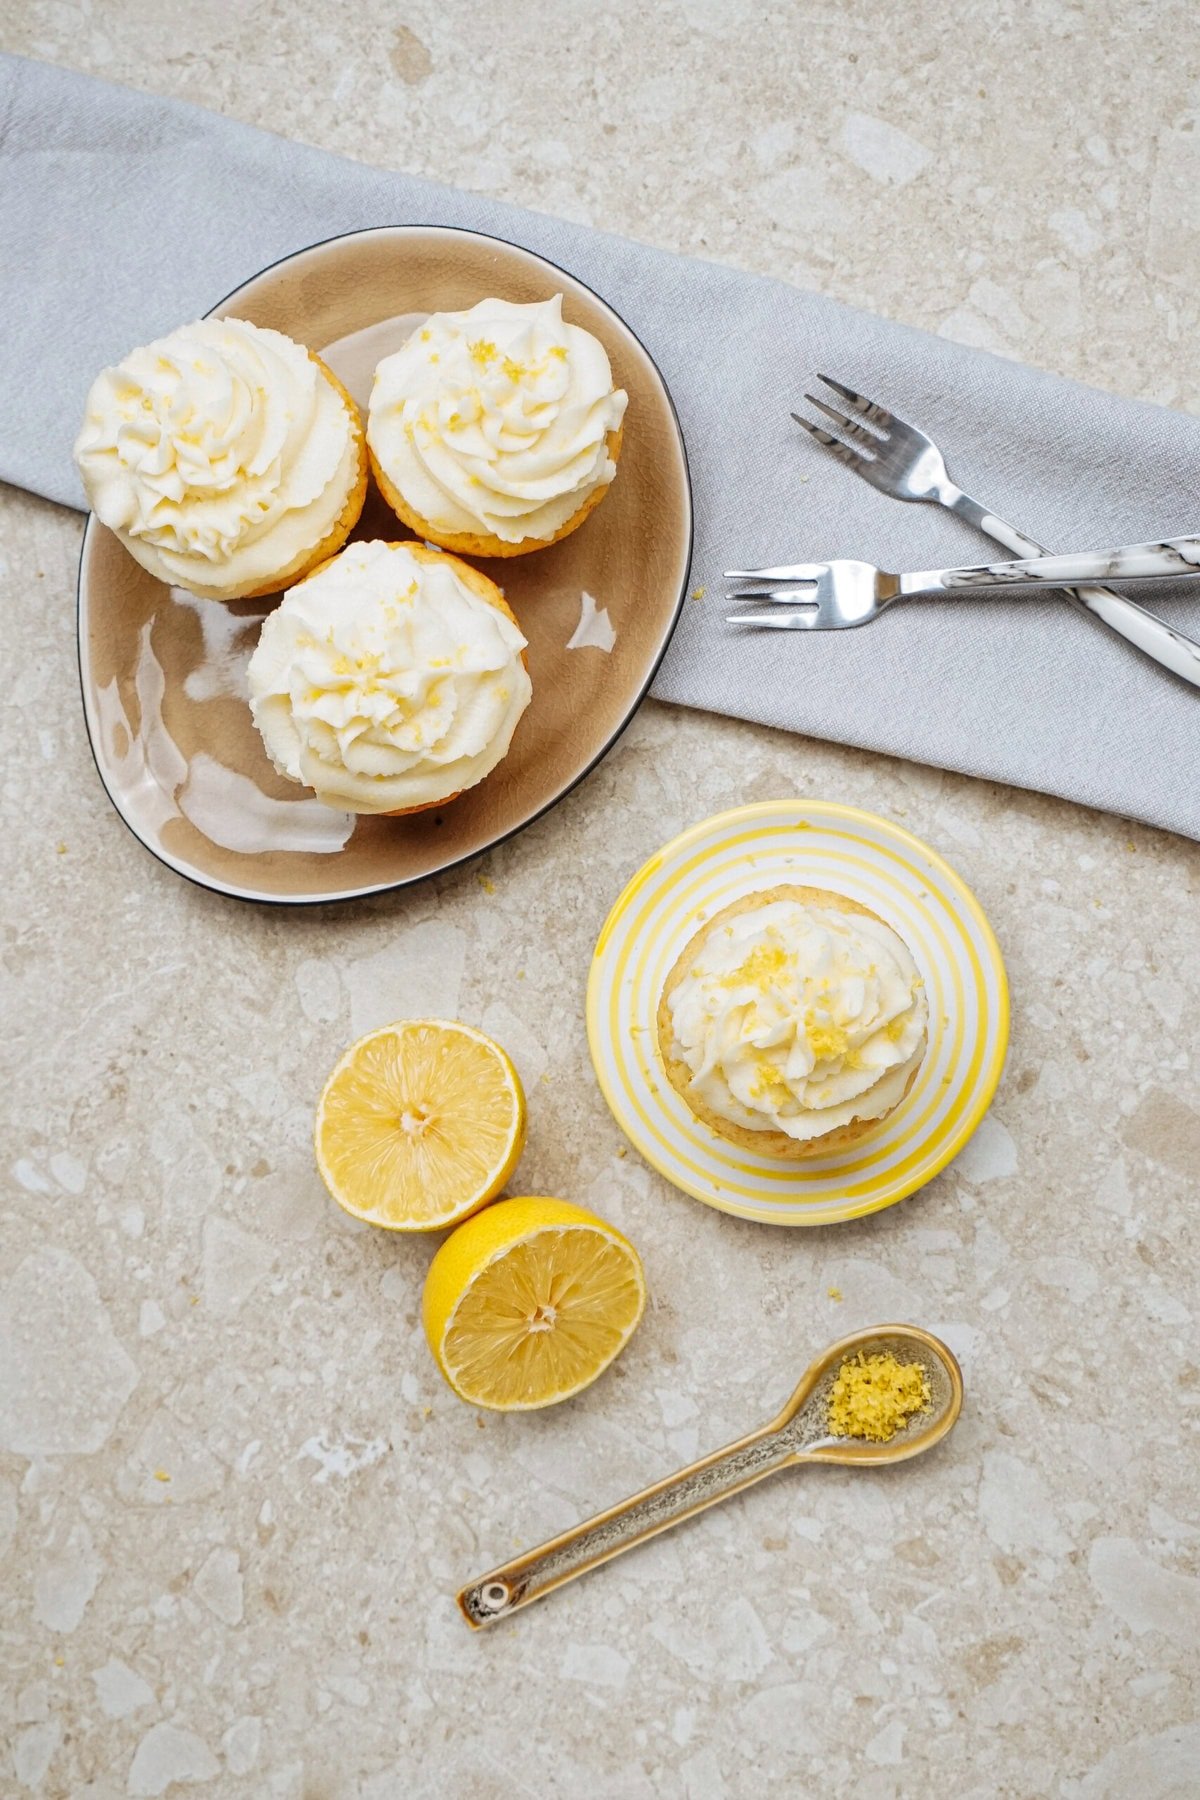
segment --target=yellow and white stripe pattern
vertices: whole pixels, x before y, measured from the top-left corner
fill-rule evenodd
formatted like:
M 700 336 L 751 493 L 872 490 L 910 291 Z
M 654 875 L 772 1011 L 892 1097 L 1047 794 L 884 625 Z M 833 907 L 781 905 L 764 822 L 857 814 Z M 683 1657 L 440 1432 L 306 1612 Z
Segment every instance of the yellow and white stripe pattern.
M 650 859 L 626 886 L 604 925 L 593 958 L 586 1003 L 590 1049 L 599 1084 L 619 1125 L 642 1156 L 675 1186 L 712 1206 L 753 1220 L 784 1225 L 822 1225 L 855 1218 L 895 1203 L 928 1182 L 964 1145 L 986 1112 L 1003 1068 L 1010 1024 L 1007 982 L 998 944 L 979 903 L 955 871 L 919 839 L 887 819 L 847 806 L 797 798 L 757 803 L 720 814 L 684 832 Z M 824 887 L 858 900 L 892 924 L 910 948 L 925 981 L 930 1010 L 929 1047 L 917 1079 L 901 1106 L 872 1133 L 839 1153 L 801 1163 L 762 1158 L 724 1141 L 693 1115 L 668 1081 L 657 1053 L 655 1017 L 664 981 L 684 944 L 703 919 L 748 893 L 787 882 Z

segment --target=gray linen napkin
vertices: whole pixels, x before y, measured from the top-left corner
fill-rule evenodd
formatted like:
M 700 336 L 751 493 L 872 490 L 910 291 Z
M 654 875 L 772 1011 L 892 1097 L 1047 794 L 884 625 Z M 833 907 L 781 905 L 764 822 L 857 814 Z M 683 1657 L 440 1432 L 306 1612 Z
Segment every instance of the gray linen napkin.
M 99 367 L 202 312 L 261 267 L 313 241 L 372 225 L 440 222 L 512 238 L 572 270 L 622 313 L 659 362 L 680 413 L 694 480 L 697 528 L 692 580 L 706 595 L 687 607 L 653 692 L 661 698 L 1052 793 L 1200 838 L 1200 789 L 1194 758 L 1200 696 L 1148 662 L 1097 623 L 1051 597 L 910 602 L 860 632 L 736 635 L 724 624 L 723 567 L 852 554 L 898 569 L 987 560 L 996 553 L 947 514 L 882 498 L 809 443 L 787 417 L 818 368 L 879 397 L 940 441 L 958 480 L 1023 529 L 1057 550 L 1138 541 L 1200 529 L 1200 420 L 1108 395 L 896 325 L 773 281 L 673 255 L 494 201 L 317 152 L 206 112 L 14 57 L 0 59 L 0 477 L 72 507 L 84 504 L 69 454 L 85 394 Z M 1200 638 L 1200 590 L 1138 589 L 1138 597 Z

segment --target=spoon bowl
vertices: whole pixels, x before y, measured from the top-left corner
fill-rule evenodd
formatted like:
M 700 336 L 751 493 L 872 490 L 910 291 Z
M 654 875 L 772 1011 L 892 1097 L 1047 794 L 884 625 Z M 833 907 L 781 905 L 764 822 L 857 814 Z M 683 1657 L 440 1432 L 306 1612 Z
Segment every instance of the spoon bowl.
M 822 1462 L 849 1465 L 875 1465 L 904 1461 L 933 1447 L 951 1430 L 961 1411 L 964 1390 L 960 1367 L 952 1352 L 937 1338 L 918 1327 L 898 1324 L 872 1327 L 841 1339 L 814 1360 L 776 1420 L 767 1428 L 797 1440 L 790 1462 Z M 870 1356 L 891 1354 L 900 1362 L 919 1363 L 928 1381 L 930 1393 L 929 1409 L 915 1415 L 886 1442 L 830 1435 L 826 1421 L 830 1391 L 844 1362 L 860 1353 Z
M 495 1623 L 579 1575 L 783 1468 L 811 1462 L 866 1466 L 903 1462 L 932 1448 L 948 1434 L 959 1416 L 963 1398 L 962 1374 L 954 1355 L 940 1340 L 919 1327 L 885 1323 L 841 1338 L 812 1362 L 782 1410 L 766 1425 L 485 1575 L 462 1590 L 457 1599 L 464 1616 L 473 1629 Z M 838 1435 L 828 1430 L 829 1395 L 842 1364 L 857 1354 L 894 1356 L 898 1361 L 919 1363 L 929 1383 L 929 1404 L 884 1442 Z

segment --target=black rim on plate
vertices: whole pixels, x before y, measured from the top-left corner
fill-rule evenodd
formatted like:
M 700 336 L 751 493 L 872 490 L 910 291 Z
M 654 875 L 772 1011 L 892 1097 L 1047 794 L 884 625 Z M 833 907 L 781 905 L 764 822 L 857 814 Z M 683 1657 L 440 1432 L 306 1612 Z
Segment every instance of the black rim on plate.
M 94 513 L 88 513 L 81 545 L 77 584 L 77 662 L 85 730 L 96 770 L 109 801 L 132 836 L 156 861 L 195 886 L 219 895 L 247 903 L 289 908 L 335 904 L 407 888 L 462 867 L 527 829 L 577 788 L 617 744 L 645 700 L 676 630 L 686 597 L 694 542 L 694 506 L 686 444 L 673 398 L 655 358 L 635 331 L 607 300 L 574 273 L 524 245 L 463 227 L 427 223 L 418 225 L 381 225 L 319 239 L 269 263 L 213 304 L 203 316 L 210 317 L 251 283 L 295 258 L 337 242 L 381 232 L 444 232 L 501 244 L 529 256 L 577 284 L 617 319 L 646 357 L 658 379 L 674 424 L 683 463 L 687 516 L 687 551 L 679 591 L 660 647 L 619 725 L 588 763 L 564 787 L 520 823 L 490 839 L 488 843 L 422 873 L 339 892 L 289 896 L 253 892 L 228 886 L 181 865 L 144 839 L 122 809 L 107 782 L 91 727 L 84 673 L 83 598 L 83 570 L 90 535 L 96 524 Z

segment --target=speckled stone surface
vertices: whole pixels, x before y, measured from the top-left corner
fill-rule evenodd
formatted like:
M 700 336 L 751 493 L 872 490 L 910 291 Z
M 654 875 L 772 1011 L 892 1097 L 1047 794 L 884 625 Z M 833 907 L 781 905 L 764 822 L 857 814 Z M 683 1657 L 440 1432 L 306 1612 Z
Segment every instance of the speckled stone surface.
M 1195 1174 L 1200 1165 L 1198 846 L 1036 797 L 654 705 L 566 805 L 483 863 L 408 896 L 299 916 L 253 911 L 190 889 L 150 860 L 112 814 L 94 776 L 76 704 L 72 602 L 80 519 L 9 491 L 3 495 L 6 1156 L 0 1240 L 0 1545 L 5 1546 L 1 1792 L 100 1799 L 194 1792 L 272 1800 L 759 1795 L 1180 1800 L 1199 1791 L 1200 1510 L 1196 1499 Z M 209 105 L 307 140 L 805 282 L 899 318 L 1151 399 L 1195 406 L 1200 147 L 1195 38 L 1187 0 L 810 6 L 570 4 L 244 5 L 3 0 L 3 46 Z M 902 1208 L 819 1233 L 779 1234 L 703 1210 L 625 1155 L 588 1068 L 581 1006 L 587 960 L 603 915 L 628 874 L 670 833 L 722 806 L 798 790 L 897 816 L 954 860 L 992 914 L 1016 1000 L 1011 1060 L 993 1112 L 957 1164 Z M 416 1308 L 430 1248 L 355 1229 L 327 1202 L 311 1162 L 308 1122 L 322 1076 L 356 1030 L 416 1008 L 450 1012 L 494 1030 L 514 1051 L 530 1090 L 532 1131 L 519 1186 L 584 1199 L 630 1233 L 643 1251 L 654 1301 L 623 1361 L 578 1402 L 538 1417 L 477 1417 L 443 1387 L 422 1345 Z M 965 1361 L 968 1407 L 950 1442 L 926 1462 L 879 1475 L 801 1472 L 755 1490 L 481 1638 L 466 1633 L 451 1598 L 463 1579 L 760 1421 L 784 1398 L 811 1353 L 843 1330 L 897 1315 L 943 1330 Z

